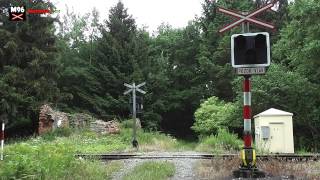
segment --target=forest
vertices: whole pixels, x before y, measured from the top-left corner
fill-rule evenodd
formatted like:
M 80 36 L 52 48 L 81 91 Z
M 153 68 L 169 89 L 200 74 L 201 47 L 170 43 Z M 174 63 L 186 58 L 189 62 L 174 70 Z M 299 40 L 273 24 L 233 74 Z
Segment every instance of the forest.
M 0 28 L 0 109 L 1 120 L 6 119 L 8 136 L 12 137 L 27 136 L 37 132 L 39 107 L 46 102 L 63 112 L 83 112 L 105 120 L 115 119 L 121 120 L 130 118 L 129 97 L 122 94 L 126 89 L 124 83 L 136 83 L 147 82 L 143 89 L 147 92 L 143 97 L 144 112 L 139 117 L 145 130 L 163 132 L 180 138 L 193 139 L 201 135 L 215 134 L 222 128 L 238 134 L 241 138 L 243 124 L 242 113 L 243 100 L 242 85 L 243 76 L 236 76 L 230 62 L 230 35 L 241 32 L 240 26 L 223 34 L 218 34 L 218 29 L 233 19 L 216 11 L 219 6 L 240 11 L 251 11 L 267 4 L 270 0 L 202 0 L 202 16 L 194 17 L 185 28 L 174 28 L 167 23 L 159 24 L 157 32 L 152 34 L 143 27 L 139 27 L 132 15 L 128 13 L 126 6 L 120 1 L 108 10 L 108 18 L 102 19 L 96 9 L 82 16 L 69 10 L 66 15 L 56 17 L 35 15 L 28 15 L 28 20 L 23 22 L 10 22 L 6 14 L 1 12 L 0 21 L 4 23 Z M 265 75 L 252 77 L 252 115 L 257 114 L 272 107 L 293 113 L 295 147 L 318 153 L 320 146 L 320 60 L 320 2 L 316 0 L 279 0 L 277 8 L 258 17 L 276 25 L 277 31 L 270 32 L 272 55 L 271 65 Z M 27 7 L 56 9 L 53 4 L 44 0 L 38 0 L 36 4 L 28 0 L 24 0 Z M 19 2 L 10 0 L 0 0 L 0 11 L 4 12 L 9 6 Z M 251 25 L 250 32 L 262 32 L 267 31 Z M 208 117 L 208 113 L 216 114 Z

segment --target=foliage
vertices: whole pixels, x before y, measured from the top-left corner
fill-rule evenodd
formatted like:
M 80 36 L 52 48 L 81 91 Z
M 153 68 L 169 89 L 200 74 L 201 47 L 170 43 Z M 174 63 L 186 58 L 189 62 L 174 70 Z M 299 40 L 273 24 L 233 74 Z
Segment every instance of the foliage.
M 308 149 L 318 152 L 319 147 L 318 142 L 320 138 L 320 119 L 319 96 L 320 98 L 319 89 L 320 91 L 319 70 L 320 66 L 319 61 L 319 53 L 320 55 L 319 47 L 320 41 L 319 37 L 320 31 L 318 26 L 319 22 L 318 13 L 320 9 L 320 2 L 313 0 L 309 1 L 305 0 L 297 0 L 289 7 L 289 14 L 291 21 L 280 31 L 281 38 L 274 46 L 275 51 L 274 54 L 276 61 L 282 64 L 295 73 L 299 79 L 304 79 L 304 81 L 297 82 L 296 86 L 289 88 L 299 92 L 294 94 L 295 97 L 289 97 L 296 100 L 290 106 L 291 111 L 293 111 L 297 119 L 294 125 L 299 128 L 295 129 L 296 139 L 299 139 L 296 144 L 304 146 L 308 146 Z
M 59 98 L 63 97 L 57 85 L 57 79 L 59 75 L 58 66 L 55 57 L 57 55 L 56 40 L 54 33 L 54 25 L 55 19 L 51 17 L 47 17 L 43 18 L 38 15 L 28 15 L 28 21 L 21 23 L 11 23 L 5 13 L 1 13 L 0 19 L 4 24 L 0 30 L 0 115 L 7 115 L 8 122 L 7 124 L 8 132 L 17 135 L 31 133 L 29 131 L 35 128 L 36 124 L 34 121 L 37 117 L 36 113 L 41 105 L 46 102 L 50 102 L 56 104 Z M 53 5 L 45 0 L 40 0 L 35 3 L 24 0 L 27 7 L 36 9 L 40 8 L 45 9 L 56 9 Z M 0 2 L 0 10 L 8 9 L 9 5 L 21 5 L 20 2 L 13 2 L 9 0 L 4 0 Z
M 151 36 L 144 28 L 140 28 L 121 0 L 109 10 L 107 19 L 100 19 L 99 12 L 95 9 L 90 13 L 81 16 L 68 9 L 65 16 L 57 18 L 28 15 L 28 20 L 23 23 L 9 22 L 5 13 L 0 15 L 0 21 L 4 23 L 0 30 L 0 111 L 1 119 L 8 119 L 6 135 L 12 137 L 27 133 L 32 135 L 37 128 L 39 106 L 45 103 L 50 103 L 57 108 L 69 112 L 84 112 L 105 120 L 116 118 L 127 118 L 131 115 L 127 104 L 130 97 L 122 94 L 125 89 L 123 83 L 144 82 L 148 83 L 142 88 L 148 92 L 144 97 L 144 112 L 140 116 L 142 127 L 146 130 L 164 131 L 178 137 L 189 138 L 195 135 L 190 126 L 198 133 L 209 135 L 222 127 L 242 134 L 242 97 L 241 78 L 235 77 L 230 64 L 230 35 L 240 31 L 239 27 L 223 34 L 218 34 L 218 29 L 234 19 L 216 11 L 218 6 L 241 11 L 249 11 L 264 5 L 271 0 L 239 1 L 220 0 L 216 1 L 202 0 L 202 15 L 191 20 L 186 27 L 176 29 L 167 24 L 160 25 L 157 32 Z M 270 108 L 274 107 L 294 113 L 294 131 L 296 144 L 302 149 L 318 151 L 320 137 L 319 82 L 319 21 L 318 14 L 320 6 L 317 0 L 279 0 L 277 12 L 270 12 L 259 15 L 262 20 L 275 23 L 279 31 L 271 33 L 272 57 L 272 65 L 265 76 L 254 76 L 252 87 L 253 115 Z M 27 7 L 44 9 L 49 8 L 54 10 L 54 6 L 46 0 L 33 1 L 23 0 Z M 200 103 L 213 96 L 218 98 L 214 104 L 208 106 L 206 115 Z M 10 4 L 15 5 L 20 2 L 1 0 L 0 9 L 5 10 Z M 127 146 L 119 138 L 119 150 Z M 252 32 L 261 31 L 261 28 L 249 27 Z M 54 142 L 57 138 L 47 135 L 47 139 Z M 91 151 L 102 150 L 105 145 L 102 141 L 102 146 Z M 121 137 L 130 139 L 129 132 Z M 171 146 L 175 144 L 170 142 L 161 146 Z M 146 137 L 146 141 L 153 142 L 150 137 Z M 53 24 L 59 22 L 59 27 Z
M 220 100 L 216 97 L 211 97 L 201 104 L 199 109 L 195 112 L 195 123 L 192 127 L 195 131 L 201 135 L 205 135 L 216 134 L 218 131 L 218 129 L 225 128 L 227 128 L 232 120 L 231 118 L 233 113 L 235 110 L 235 106 L 231 103 L 225 103 L 224 101 Z
M 4 150 L 5 154 L 4 161 L 0 161 L 0 177 L 7 179 L 80 179 L 86 178 L 95 179 L 109 179 L 112 172 L 117 171 L 122 165 L 118 163 L 109 163 L 106 165 L 99 162 L 86 160 L 76 159 L 73 154 L 80 153 L 105 153 L 125 151 L 133 151 L 131 143 L 132 137 L 132 131 L 127 129 L 122 129 L 120 134 L 112 135 L 101 135 L 86 129 L 76 130 L 72 130 L 70 135 L 70 129 L 63 129 L 52 132 L 49 137 L 55 137 L 47 139 L 48 135 L 41 136 L 22 141 L 14 142 L 5 146 Z M 179 148 L 178 142 L 171 137 L 160 133 L 152 133 L 144 132 L 140 130 L 137 137 L 139 141 L 140 150 L 144 151 L 149 150 L 175 150 Z M 154 171 L 167 165 L 157 165 L 149 167 Z M 169 172 L 166 169 L 164 172 L 160 172 L 158 176 L 167 176 Z M 171 170 L 171 165 L 169 165 Z
M 5 160 L 0 163 L 0 174 L 2 178 L 9 179 L 13 178 L 14 179 L 82 179 L 85 177 L 90 177 L 90 179 L 109 179 L 111 176 L 111 172 L 116 171 L 121 166 L 118 164 L 111 164 L 108 166 L 103 166 L 100 162 L 83 160 L 79 160 L 74 158 L 75 149 L 74 144 L 70 143 L 64 139 L 59 139 L 53 142 L 49 141 L 45 141 L 40 138 L 36 138 L 25 142 L 8 145 L 5 149 Z
M 142 164 L 135 167 L 132 172 L 131 172 L 124 177 L 125 180 L 159 180 L 166 179 L 174 175 L 175 171 L 175 167 L 173 163 L 167 162 L 159 162 L 149 161 L 151 162 L 146 162 Z
M 243 142 L 240 139 L 239 140 L 237 135 L 230 133 L 227 130 L 223 129 L 219 129 L 217 133 L 217 135 L 211 135 L 206 137 L 202 137 L 200 140 L 200 143 L 197 148 L 198 151 L 206 151 L 216 153 L 225 153 L 229 152 L 231 153 L 234 151 L 239 151 L 242 146 Z
M 56 137 L 69 137 L 72 133 L 72 129 L 68 128 L 58 128 L 53 131 L 48 132 L 40 136 L 45 140 L 49 140 L 47 141 L 55 140 Z

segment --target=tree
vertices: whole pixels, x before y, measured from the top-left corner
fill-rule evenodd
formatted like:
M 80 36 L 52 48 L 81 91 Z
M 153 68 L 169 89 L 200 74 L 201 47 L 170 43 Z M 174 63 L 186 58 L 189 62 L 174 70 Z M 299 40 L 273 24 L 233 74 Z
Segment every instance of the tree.
M 95 69 L 94 73 L 101 87 L 99 95 L 104 103 L 102 105 L 105 110 L 100 116 L 108 118 L 113 117 L 116 115 L 123 117 L 127 116 L 129 112 L 128 110 L 126 97 L 122 94 L 125 89 L 123 85 L 124 81 L 128 83 L 134 81 L 137 83 L 142 81 L 146 78 L 142 68 L 144 66 L 143 62 L 147 62 L 148 52 L 145 40 L 145 36 L 143 31 L 137 30 L 134 19 L 127 13 L 127 9 L 124 7 L 123 3 L 119 1 L 115 6 L 110 9 L 109 17 L 100 28 L 101 38 L 97 38 L 97 44 L 95 50 L 95 54 L 92 59 Z
M 319 93 L 320 91 L 319 69 L 320 71 L 319 56 L 320 41 L 319 37 L 320 31 L 317 25 L 319 23 L 318 12 L 320 9 L 320 2 L 313 0 L 309 1 L 305 0 L 297 0 L 289 7 L 289 12 L 290 20 L 286 26 L 281 30 L 280 39 L 273 47 L 274 51 L 273 55 L 275 61 L 287 67 L 301 78 L 306 79 L 295 89 L 299 89 L 305 93 L 294 95 L 296 98 L 296 102 L 305 102 L 306 104 L 301 103 L 297 104 L 293 109 L 300 117 L 302 127 L 306 126 L 307 131 L 302 132 L 304 138 L 303 141 L 313 146 L 313 150 L 317 150 L 319 147 L 316 142 L 318 141 L 319 137 L 318 135 L 320 131 L 319 122 L 320 117 L 319 112 L 320 112 L 318 99 L 320 99 Z M 308 142 L 308 135 L 311 137 L 313 142 Z M 307 106 L 302 108 L 302 104 Z
M 9 132 L 16 130 L 20 127 L 19 131 L 15 132 L 16 134 L 23 133 L 32 133 L 37 125 L 38 119 L 37 113 L 41 104 L 49 102 L 57 103 L 60 93 L 59 89 L 57 86 L 56 79 L 58 75 L 58 68 L 55 56 L 57 50 L 55 44 L 56 38 L 54 34 L 55 29 L 53 24 L 55 19 L 51 17 L 40 17 L 40 15 L 28 15 L 26 22 L 9 22 L 5 14 L 1 14 L 0 19 L 4 24 L 0 31 L 0 60 L 1 64 L 0 69 L 0 91 L 1 107 L 0 112 L 8 114 L 9 123 L 8 124 Z M 37 3 L 33 4 L 28 1 L 27 6 L 35 9 L 40 8 L 49 8 L 54 9 L 54 6 L 49 2 L 41 0 Z M 10 4 L 15 5 L 19 3 L 5 0 L 0 3 L 1 10 L 8 8 Z

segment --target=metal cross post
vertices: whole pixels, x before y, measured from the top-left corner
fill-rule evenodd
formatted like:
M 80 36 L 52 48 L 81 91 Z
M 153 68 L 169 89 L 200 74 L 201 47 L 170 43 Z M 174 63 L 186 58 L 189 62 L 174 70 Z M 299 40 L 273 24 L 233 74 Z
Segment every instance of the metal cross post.
M 138 147 L 138 142 L 136 138 L 136 91 L 141 92 L 139 93 L 145 94 L 146 92 L 140 89 L 138 89 L 146 84 L 146 82 L 144 82 L 136 86 L 134 82 L 132 85 L 125 83 L 124 82 L 124 86 L 129 87 L 127 88 L 131 88 L 130 89 L 124 92 L 124 96 L 125 95 L 131 92 L 132 92 L 132 98 L 133 106 L 132 104 L 133 111 L 132 109 L 133 124 L 134 122 L 133 129 L 133 137 L 132 144 L 134 148 Z

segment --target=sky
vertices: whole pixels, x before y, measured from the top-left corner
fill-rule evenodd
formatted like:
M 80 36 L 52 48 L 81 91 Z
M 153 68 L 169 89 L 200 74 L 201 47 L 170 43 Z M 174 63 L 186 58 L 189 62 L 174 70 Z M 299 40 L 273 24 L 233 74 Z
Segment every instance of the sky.
M 173 28 L 185 27 L 190 20 L 194 19 L 196 15 L 200 16 L 202 11 L 201 4 L 204 0 L 122 0 L 129 13 L 136 21 L 138 27 L 147 26 L 147 30 L 153 33 L 162 22 L 170 24 Z M 77 13 L 84 14 L 91 11 L 95 6 L 100 13 L 100 17 L 103 19 L 107 18 L 109 10 L 113 5 L 114 7 L 119 0 L 51 0 L 51 2 L 55 4 L 57 8 L 61 13 L 65 13 L 66 9 L 65 4 L 70 8 L 73 7 L 73 10 Z

